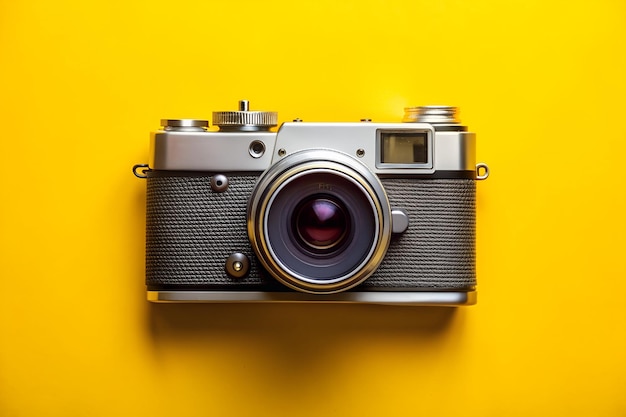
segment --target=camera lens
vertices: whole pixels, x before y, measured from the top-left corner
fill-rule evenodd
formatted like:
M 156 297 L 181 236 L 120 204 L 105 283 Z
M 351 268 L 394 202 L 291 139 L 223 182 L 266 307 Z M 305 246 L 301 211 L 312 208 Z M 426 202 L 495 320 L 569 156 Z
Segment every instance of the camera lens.
M 391 215 L 387 197 L 377 176 L 355 158 L 336 151 L 319 149 L 302 151 L 285 157 L 262 174 L 250 198 L 248 208 L 248 233 L 253 249 L 266 270 L 279 281 L 296 290 L 313 293 L 329 293 L 343 291 L 355 286 L 367 279 L 376 269 L 385 255 L 391 237 Z
M 297 232 L 299 240 L 312 250 L 319 253 L 324 253 L 334 250 L 343 242 L 348 234 L 350 223 L 349 215 L 341 202 L 337 202 L 332 196 L 316 196 L 306 200 L 296 209 L 294 219 L 294 228 Z
M 358 183 L 352 177 L 323 168 L 316 168 L 297 173 L 286 178 L 268 200 L 262 222 L 262 232 L 272 266 L 281 271 L 280 277 L 289 281 L 298 280 L 298 285 L 330 287 L 343 284 L 366 264 L 379 238 L 377 231 L 380 222 L 375 205 Z M 320 194 L 320 187 L 324 189 Z

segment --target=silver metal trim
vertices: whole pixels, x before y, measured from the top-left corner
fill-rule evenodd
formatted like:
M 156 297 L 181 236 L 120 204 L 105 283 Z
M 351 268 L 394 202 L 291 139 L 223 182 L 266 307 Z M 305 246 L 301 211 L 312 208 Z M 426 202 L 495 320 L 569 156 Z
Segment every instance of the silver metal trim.
M 332 294 L 321 294 L 317 295 L 299 292 L 273 292 L 251 291 L 147 291 L 147 300 L 156 303 L 300 303 L 304 302 L 325 303 L 338 303 L 373 304 L 414 306 L 462 306 L 475 305 L 477 300 L 477 291 L 462 292 L 437 291 L 395 292 L 344 292 Z
M 268 132 L 243 133 L 237 132 L 230 133 L 216 132 L 180 132 L 159 131 L 151 133 L 150 156 L 149 165 L 154 170 L 166 170 L 228 172 L 237 171 L 260 172 L 266 170 L 271 164 L 272 152 L 276 138 L 276 133 Z M 250 143 L 256 140 L 261 141 L 266 145 L 267 151 L 257 158 L 250 158 Z
M 272 164 L 277 162 L 281 157 L 301 151 L 316 148 L 334 149 L 349 155 L 354 155 L 357 149 L 364 149 L 364 155 L 358 159 L 376 174 L 423 175 L 433 174 L 437 171 L 474 171 L 476 162 L 476 138 L 473 132 L 443 132 L 435 131 L 433 125 L 421 123 L 337 123 L 302 122 L 296 123 L 288 122 L 282 124 L 276 136 L 275 149 L 285 149 L 284 154 L 276 156 L 272 159 Z M 381 167 L 377 165 L 377 129 L 407 131 L 417 130 L 430 131 L 430 135 L 433 139 L 432 146 L 432 168 Z
M 352 156 L 359 152 L 358 159 L 375 174 L 423 175 L 432 174 L 438 171 L 474 171 L 476 167 L 476 138 L 473 132 L 435 132 L 432 125 L 415 123 L 319 123 L 291 122 L 283 124 L 277 133 L 260 131 L 256 132 L 229 132 L 162 130 L 151 133 L 149 166 L 155 170 L 168 170 L 221 172 L 244 171 L 253 172 L 264 171 L 284 157 L 299 151 L 315 149 L 332 149 Z M 396 129 L 402 131 L 421 130 L 430 131 L 432 139 L 432 168 L 419 168 L 377 167 L 376 158 L 376 129 Z M 250 158 L 250 143 L 256 140 L 261 141 L 266 145 L 266 151 L 258 158 Z

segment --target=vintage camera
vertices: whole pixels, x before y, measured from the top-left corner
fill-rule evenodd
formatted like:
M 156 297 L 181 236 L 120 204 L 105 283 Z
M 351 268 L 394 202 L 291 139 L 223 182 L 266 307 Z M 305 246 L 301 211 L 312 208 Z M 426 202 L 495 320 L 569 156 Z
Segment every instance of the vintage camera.
M 379 123 L 366 119 L 352 123 L 311 123 L 298 120 L 282 124 L 276 133 L 270 130 L 278 124 L 276 112 L 251 111 L 247 101 L 241 100 L 237 111 L 214 111 L 211 129 L 207 120 L 161 120 L 162 129 L 151 134 L 150 164 L 134 166 L 135 175 L 147 179 L 146 280 L 149 301 L 162 302 L 308 301 L 432 305 L 463 305 L 475 303 L 475 221 L 476 181 L 488 177 L 487 165 L 475 163 L 475 137 L 457 118 L 456 108 L 444 106 L 406 107 L 403 123 Z

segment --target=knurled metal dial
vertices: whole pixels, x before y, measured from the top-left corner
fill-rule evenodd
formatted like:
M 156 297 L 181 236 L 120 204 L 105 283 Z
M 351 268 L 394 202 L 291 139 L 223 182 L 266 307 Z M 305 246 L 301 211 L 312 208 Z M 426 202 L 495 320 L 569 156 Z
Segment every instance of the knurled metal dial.
M 219 126 L 221 131 L 266 131 L 273 127 L 277 126 L 277 112 L 263 111 L 249 111 L 249 102 L 246 100 L 239 100 L 239 111 L 219 111 L 213 112 L 213 125 Z
M 409 107 L 404 108 L 405 114 L 402 122 L 420 122 L 436 124 L 460 124 L 457 108 L 452 106 L 434 106 Z

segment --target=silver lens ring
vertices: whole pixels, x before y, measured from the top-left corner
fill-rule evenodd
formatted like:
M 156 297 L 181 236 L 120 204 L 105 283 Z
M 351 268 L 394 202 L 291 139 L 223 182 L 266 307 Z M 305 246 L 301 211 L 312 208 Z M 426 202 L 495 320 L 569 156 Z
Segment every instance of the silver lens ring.
M 292 289 L 317 294 L 344 291 L 361 283 L 375 271 L 386 254 L 391 234 L 391 212 L 385 191 L 377 176 L 360 162 L 348 155 L 334 150 L 315 149 L 298 152 L 285 157 L 261 175 L 250 198 L 248 206 L 248 233 L 253 249 L 263 265 L 276 279 Z M 295 216 L 304 201 L 311 198 L 328 199 L 338 202 L 348 214 L 345 218 L 351 223 L 346 228 L 351 234 L 331 250 L 320 253 L 311 252 L 306 245 L 301 245 L 291 219 Z

